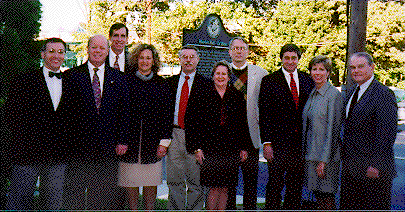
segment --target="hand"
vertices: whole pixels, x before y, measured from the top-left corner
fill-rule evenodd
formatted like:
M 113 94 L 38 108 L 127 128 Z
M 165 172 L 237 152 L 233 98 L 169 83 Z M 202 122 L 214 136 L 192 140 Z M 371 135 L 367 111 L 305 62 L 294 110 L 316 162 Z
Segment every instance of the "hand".
M 271 144 L 265 144 L 263 147 L 263 155 L 265 159 L 269 162 L 270 162 L 274 159 L 273 150 L 271 146 Z
M 379 178 L 379 170 L 371 166 L 369 166 L 367 170 L 367 174 L 366 175 L 367 177 L 375 179 L 375 178 Z
M 201 150 L 195 153 L 195 155 L 196 159 L 201 166 L 203 164 L 203 160 L 205 160 L 205 158 L 203 154 L 203 151 Z
M 241 151 L 240 154 L 241 162 L 243 162 L 247 159 L 248 155 L 247 151 Z
M 123 145 L 119 144 L 117 145 L 115 150 L 116 150 L 117 155 L 121 155 L 125 154 L 128 149 L 128 146 L 127 145 Z
M 325 167 L 325 163 L 321 161 L 320 163 L 319 161 L 317 168 L 316 167 L 316 172 L 318 176 L 318 177 L 323 178 L 325 177 L 325 173 L 324 171 Z
M 168 148 L 164 146 L 160 145 L 159 144 L 157 151 L 157 157 L 161 159 L 162 158 L 166 155 L 167 151 Z

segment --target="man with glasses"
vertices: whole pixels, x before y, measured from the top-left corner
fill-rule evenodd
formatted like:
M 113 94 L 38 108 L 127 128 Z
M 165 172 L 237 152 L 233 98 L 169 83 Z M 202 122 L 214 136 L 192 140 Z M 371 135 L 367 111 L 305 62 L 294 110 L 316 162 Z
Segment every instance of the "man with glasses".
M 247 101 L 247 117 L 251 141 L 248 142 L 251 143 L 248 152 L 248 159 L 241 164 L 241 169 L 243 174 L 244 190 L 243 206 L 245 210 L 256 210 L 257 198 L 258 165 L 259 161 L 259 150 L 261 142 L 259 128 L 258 97 L 262 78 L 268 74 L 268 72 L 262 68 L 248 63 L 247 58 L 249 54 L 249 47 L 246 41 L 240 37 L 236 37 L 231 40 L 229 46 L 229 53 L 232 59 L 232 68 L 233 74 L 230 78 L 230 83 L 234 85 L 239 90 L 244 94 Z M 229 195 L 227 207 L 228 210 L 236 210 L 236 188 L 229 188 Z
M 205 195 L 200 184 L 200 167 L 196 164 L 195 154 L 186 152 L 186 141 L 185 137 L 186 121 L 187 117 L 191 119 L 196 115 L 191 112 L 193 108 L 195 108 L 199 101 L 207 92 L 210 89 L 208 80 L 196 72 L 196 68 L 199 61 L 199 54 L 198 49 L 192 46 L 184 46 L 179 52 L 179 57 L 181 68 L 181 73 L 168 79 L 171 92 L 172 110 L 173 116 L 173 137 L 172 142 L 162 145 L 168 147 L 167 162 L 167 182 L 169 189 L 169 200 L 167 208 L 170 210 L 202 210 L 205 198 Z
M 65 42 L 58 38 L 49 38 L 40 50 L 44 66 L 38 70 L 34 70 L 16 77 L 11 85 L 9 96 L 5 104 L 5 114 L 3 121 L 6 125 L 9 136 L 7 140 L 7 147 L 8 157 L 13 166 L 11 176 L 10 190 L 6 207 L 9 210 L 60 210 L 63 203 L 63 190 L 67 157 L 67 142 L 65 129 L 65 118 L 69 108 L 65 105 L 67 88 L 60 69 L 64 61 L 66 46 Z M 38 178 L 40 181 L 38 203 L 39 208 L 35 208 L 34 201 L 34 193 Z

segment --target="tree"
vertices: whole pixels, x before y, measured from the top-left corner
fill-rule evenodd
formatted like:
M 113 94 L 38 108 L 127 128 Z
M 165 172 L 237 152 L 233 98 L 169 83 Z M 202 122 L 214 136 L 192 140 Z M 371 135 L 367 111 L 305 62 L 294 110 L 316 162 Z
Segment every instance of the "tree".
M 0 99 L 4 99 L 7 95 L 7 91 L 9 86 L 10 81 L 14 76 L 18 74 L 39 66 L 40 57 L 39 56 L 39 49 L 38 44 L 33 40 L 38 36 L 40 25 L 39 21 L 41 17 L 41 5 L 39 1 L 24 0 L 22 1 L 7 1 L 1 0 L 0 3 L 0 83 L 1 90 Z

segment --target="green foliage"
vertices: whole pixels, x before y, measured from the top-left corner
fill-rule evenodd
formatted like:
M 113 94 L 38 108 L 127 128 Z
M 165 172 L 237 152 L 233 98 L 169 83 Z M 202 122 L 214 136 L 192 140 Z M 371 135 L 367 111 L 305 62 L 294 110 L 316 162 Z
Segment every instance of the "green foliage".
M 39 66 L 40 58 L 38 52 L 38 44 L 34 42 L 34 38 L 38 36 L 40 25 L 39 21 L 41 17 L 41 5 L 39 1 L 29 0 L 22 1 L 0 1 L 0 78 L 2 86 L 2 90 L 0 98 L 4 98 L 8 89 L 10 81 L 14 76 L 18 74 Z
M 159 6 L 155 1 L 152 17 L 151 43 L 156 46 L 159 51 L 163 61 L 169 64 L 178 64 L 177 52 L 181 47 L 183 29 L 197 29 L 208 14 L 215 13 L 220 16 L 224 24 L 239 24 L 242 28 L 237 34 L 246 38 L 250 44 L 251 50 L 248 60 L 272 72 L 279 69 L 281 64 L 279 53 L 281 46 L 287 43 L 295 43 L 302 49 L 303 53 L 299 66 L 301 70 L 307 71 L 308 63 L 312 57 L 322 54 L 331 58 L 335 69 L 333 75 L 335 85 L 344 82 L 346 57 L 347 35 L 346 1 L 341 0 L 331 1 L 319 0 L 297 1 L 274 1 L 240 0 L 238 1 L 224 1 L 213 3 L 206 1 L 186 5 L 178 1 L 169 9 L 167 1 L 157 1 L 164 2 L 163 6 Z M 402 2 L 394 2 L 368 1 L 367 49 L 373 55 L 376 65 L 376 77 L 388 85 L 402 85 L 405 78 L 405 56 L 404 52 L 405 44 L 405 17 L 403 13 L 405 6 Z M 91 21 L 83 26 L 87 31 L 85 36 L 77 34 L 78 41 L 86 41 L 87 37 L 96 33 L 106 33 L 110 25 L 117 21 L 125 22 L 127 15 L 134 12 L 141 14 L 139 22 L 127 22 L 126 24 L 135 30 L 141 42 L 146 42 L 146 9 L 144 1 L 91 1 L 90 5 L 91 13 Z M 83 51 L 85 43 L 78 49 Z

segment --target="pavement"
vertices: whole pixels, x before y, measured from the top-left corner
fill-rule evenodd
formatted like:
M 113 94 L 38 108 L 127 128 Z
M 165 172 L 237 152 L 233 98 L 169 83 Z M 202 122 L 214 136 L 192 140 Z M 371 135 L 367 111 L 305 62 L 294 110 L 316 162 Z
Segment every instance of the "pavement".
M 391 209 L 396 210 L 405 210 L 405 124 L 399 125 L 399 130 L 396 141 L 394 145 L 395 159 L 398 175 L 393 181 L 392 198 L 392 205 Z M 266 160 L 264 158 L 261 151 L 260 156 L 259 170 L 258 177 L 258 196 L 257 203 L 265 203 L 265 190 L 268 179 Z M 165 162 L 163 164 L 163 184 L 158 187 L 157 199 L 168 199 L 168 189 L 166 181 Z M 242 174 L 240 171 L 239 176 L 239 183 L 237 189 L 237 204 L 243 204 L 243 183 Z M 310 191 L 305 188 L 303 190 L 303 199 L 309 201 L 313 200 L 313 196 Z M 337 194 L 337 203 L 339 203 L 340 191 Z

